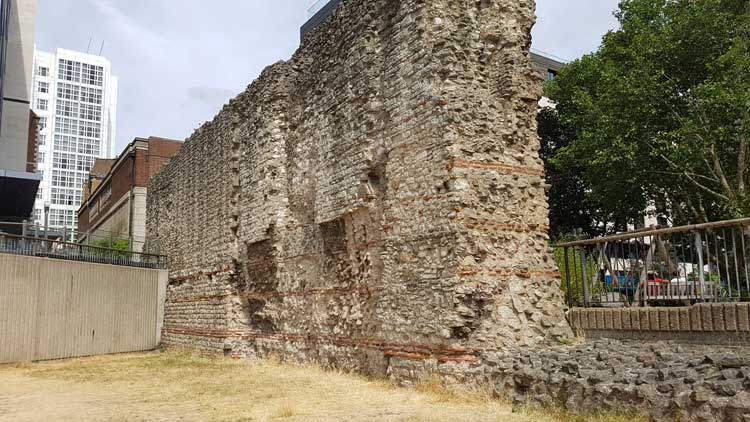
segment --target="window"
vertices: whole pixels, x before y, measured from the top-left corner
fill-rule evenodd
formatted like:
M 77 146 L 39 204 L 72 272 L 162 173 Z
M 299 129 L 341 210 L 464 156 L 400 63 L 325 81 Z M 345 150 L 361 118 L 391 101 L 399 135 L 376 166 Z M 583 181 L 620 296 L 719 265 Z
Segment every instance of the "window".
M 37 75 L 43 77 L 48 77 L 49 75 L 49 68 L 47 67 L 46 67 L 41 66 L 37 67 Z
M 549 69 L 548 68 L 547 75 L 547 80 L 551 80 L 555 78 L 557 76 L 557 72 L 555 70 Z
M 76 170 L 86 172 L 88 173 L 92 167 L 95 159 L 94 157 L 91 157 L 80 155 L 77 157 L 77 161 Z
M 82 154 L 98 156 L 100 151 L 100 141 L 91 139 L 83 138 L 78 138 L 78 144 L 77 153 Z
M 40 82 L 42 81 L 38 82 L 37 91 L 40 93 L 48 93 L 49 91 L 49 83 L 47 82 Z
M 52 164 L 54 169 L 70 170 L 74 170 L 76 165 L 76 154 L 69 153 L 53 152 L 53 160 Z
M 38 137 L 38 145 L 41 146 L 45 145 L 46 143 L 46 135 L 42 134 L 39 134 Z
M 57 117 L 55 120 L 55 132 L 59 134 L 63 134 L 78 135 L 78 120 L 70 118 L 62 117 Z
M 86 178 L 86 173 L 72 171 L 60 170 L 53 170 L 52 175 L 51 181 L 53 187 L 62 188 L 74 188 L 78 189 L 82 187 Z
M 80 89 L 80 98 L 81 102 L 83 102 L 101 105 L 102 103 L 102 90 L 97 88 L 82 87 Z
M 37 152 L 37 163 L 41 165 L 42 164 L 44 163 L 45 153 L 43 152 Z
M 54 149 L 58 151 L 69 152 L 76 152 L 77 144 L 78 139 L 74 136 L 59 134 L 55 134 L 54 143 Z
M 44 130 L 47 126 L 47 117 L 43 116 L 39 118 L 38 129 L 40 131 Z
M 81 136 L 96 138 L 99 138 L 101 134 L 100 124 L 93 122 L 83 121 L 79 121 L 79 130 L 78 135 Z
M 48 101 L 47 99 L 43 99 L 39 98 L 41 99 L 37 99 L 37 109 L 43 111 L 48 110 Z
M 61 209 L 51 208 L 49 212 L 49 226 L 54 227 L 74 227 L 76 222 L 75 217 L 75 211 L 71 210 L 65 210 Z M 62 198 L 59 195 L 58 198 Z
M 72 100 L 78 101 L 80 94 L 80 87 L 79 86 L 67 83 L 58 83 L 57 88 L 57 98 L 61 99 Z
M 86 84 L 98 86 L 103 86 L 103 67 L 84 63 L 82 64 L 81 83 Z
M 58 63 L 58 78 L 62 80 L 76 82 L 80 82 L 81 76 L 81 63 L 69 60 L 60 59 Z
M 103 189 L 100 198 L 100 202 L 101 202 L 105 204 L 108 202 L 111 197 L 112 193 L 111 189 L 111 185 L 108 183 Z
M 90 120 L 97 121 L 101 121 L 101 106 L 85 104 L 80 104 L 80 118 Z
M 58 100 L 56 106 L 56 115 L 61 116 L 77 118 L 78 114 L 79 107 L 78 103 L 66 100 Z

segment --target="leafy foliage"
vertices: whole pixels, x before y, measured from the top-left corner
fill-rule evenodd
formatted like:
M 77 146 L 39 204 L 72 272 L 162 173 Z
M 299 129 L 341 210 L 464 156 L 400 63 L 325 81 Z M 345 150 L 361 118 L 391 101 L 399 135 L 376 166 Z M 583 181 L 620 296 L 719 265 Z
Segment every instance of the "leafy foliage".
M 577 193 L 592 212 L 616 226 L 640 218 L 647 206 L 654 205 L 660 213 L 668 214 L 677 222 L 696 222 L 750 215 L 750 50 L 750 7 L 747 0 L 623 0 L 617 13 L 621 28 L 606 35 L 599 50 L 566 66 L 547 87 L 547 95 L 556 102 L 561 124 L 572 132 L 570 140 L 549 158 L 548 162 L 560 172 L 576 172 Z M 568 230 L 567 224 L 587 229 L 586 225 L 567 216 L 560 230 Z M 568 207 L 561 215 L 575 213 L 581 202 L 565 201 Z

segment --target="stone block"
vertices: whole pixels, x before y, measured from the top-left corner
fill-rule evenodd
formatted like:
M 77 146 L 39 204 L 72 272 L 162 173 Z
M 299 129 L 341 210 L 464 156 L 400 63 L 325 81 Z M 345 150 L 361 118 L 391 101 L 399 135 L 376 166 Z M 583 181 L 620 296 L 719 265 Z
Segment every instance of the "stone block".
M 640 331 L 641 329 L 640 318 L 640 312 L 638 308 L 634 308 L 630 310 L 631 330 L 636 331 Z
M 623 330 L 622 316 L 624 309 L 613 309 L 612 312 L 613 329 L 619 331 Z
M 621 321 L 622 329 L 626 331 L 630 331 L 632 330 L 631 317 L 631 310 L 627 308 L 621 310 Z
M 639 314 L 640 328 L 641 331 L 648 331 L 651 329 L 650 318 L 650 308 L 639 308 L 638 310 Z
M 669 331 L 680 331 L 680 309 L 676 308 L 668 308 L 669 316 Z
M 651 331 L 652 330 L 660 330 L 661 328 L 659 319 L 660 315 L 659 314 L 659 310 L 655 308 L 647 308 L 648 312 L 649 326 Z
M 662 331 L 670 331 L 670 322 L 669 320 L 670 312 L 668 308 L 660 308 L 658 309 L 659 319 L 659 330 Z
M 693 306 L 689 308 L 690 320 L 690 325 L 691 331 L 699 332 L 702 331 L 702 322 L 701 307 L 697 305 L 693 305 Z
M 617 310 L 611 309 L 603 309 L 605 329 L 608 330 L 613 330 L 614 328 L 614 312 Z
M 745 332 L 750 332 L 750 303 L 741 303 L 737 305 L 736 311 L 738 331 Z
M 679 331 L 691 331 L 691 327 L 690 308 L 679 308 Z
M 724 319 L 725 327 L 726 331 L 737 331 L 737 305 L 732 303 L 733 304 L 724 304 Z
M 606 328 L 605 321 L 605 310 L 603 309 L 597 309 L 596 312 L 596 329 L 599 330 L 603 330 Z
M 581 314 L 580 309 L 575 308 L 577 309 L 572 309 L 570 312 L 570 318 L 571 328 L 574 330 L 580 330 L 582 329 L 581 322 Z
M 714 331 L 713 316 L 712 309 L 710 304 L 701 304 L 697 306 L 700 310 L 702 330 L 710 332 L 710 331 Z
M 724 308 L 723 304 L 714 304 L 710 305 L 713 318 L 713 331 L 717 332 L 721 332 L 725 331 L 725 327 Z
M 585 330 L 589 328 L 588 317 L 588 313 L 586 309 L 577 308 L 579 309 L 577 309 L 579 325 L 576 329 L 581 330 Z

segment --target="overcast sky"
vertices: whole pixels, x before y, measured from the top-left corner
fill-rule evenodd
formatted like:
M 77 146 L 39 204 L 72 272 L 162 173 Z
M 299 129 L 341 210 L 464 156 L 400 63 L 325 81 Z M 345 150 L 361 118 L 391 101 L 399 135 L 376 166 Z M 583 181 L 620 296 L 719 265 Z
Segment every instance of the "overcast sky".
M 211 119 L 228 100 L 243 90 L 267 65 L 290 57 L 299 44 L 299 27 L 308 19 L 306 10 L 312 0 L 38 0 L 37 48 L 51 51 L 58 48 L 86 51 L 91 38 L 91 52 L 97 52 L 104 41 L 102 54 L 112 62 L 114 74 L 120 79 L 117 121 L 117 153 L 135 137 L 161 136 L 183 140 L 205 121 Z M 596 49 L 603 35 L 618 24 L 612 14 L 619 0 L 538 0 L 538 23 L 534 30 L 534 48 L 567 59 L 573 59 Z

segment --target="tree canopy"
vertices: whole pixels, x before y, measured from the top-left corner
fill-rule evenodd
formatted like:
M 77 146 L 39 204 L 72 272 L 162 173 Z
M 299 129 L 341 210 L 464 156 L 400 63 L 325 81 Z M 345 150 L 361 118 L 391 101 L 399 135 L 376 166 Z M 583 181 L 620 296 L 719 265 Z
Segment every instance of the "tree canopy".
M 605 217 L 609 223 L 633 222 L 651 205 L 677 222 L 699 222 L 750 215 L 750 0 L 623 0 L 616 14 L 621 28 L 606 34 L 599 50 L 565 66 L 546 88 L 546 94 L 557 104 L 554 117 L 570 132 L 548 161 L 559 174 L 574 171 L 583 186 L 578 186 L 579 201 L 565 201 L 575 208 L 586 202 L 592 220 Z M 561 188 L 553 183 L 553 194 Z

